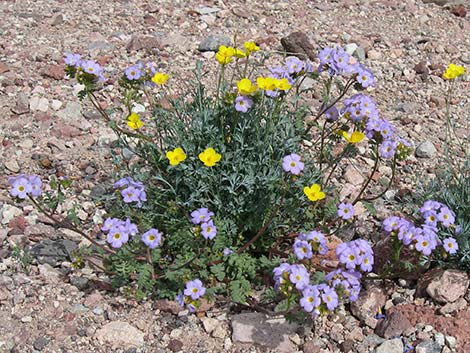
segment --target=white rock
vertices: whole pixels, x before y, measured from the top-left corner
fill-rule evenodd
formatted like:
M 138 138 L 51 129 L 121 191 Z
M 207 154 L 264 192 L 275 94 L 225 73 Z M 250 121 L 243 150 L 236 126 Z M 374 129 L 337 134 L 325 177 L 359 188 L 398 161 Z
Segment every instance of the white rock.
M 205 331 L 210 334 L 211 333 L 220 325 L 220 323 L 217 319 L 205 317 L 201 319 L 204 327 Z
M 23 214 L 23 211 L 17 207 L 8 204 L 4 204 L 2 208 L 0 210 L 0 215 L 1 223 L 5 225 L 9 223 L 14 218 Z
M 47 283 L 51 283 L 55 284 L 60 282 L 60 272 L 47 263 L 43 264 L 38 265 L 39 272 L 41 276 L 45 281 Z
M 57 111 L 62 107 L 63 103 L 61 101 L 53 99 L 51 103 L 51 108 L 56 111 Z
M 394 339 L 388 340 L 384 342 L 379 346 L 376 348 L 375 353 L 403 353 L 403 344 L 400 338 L 396 338 Z
M 34 96 L 30 98 L 29 102 L 30 110 L 32 111 L 36 111 L 47 112 L 49 107 L 49 100 L 43 97 Z
M 115 348 L 128 348 L 139 347 L 144 344 L 144 333 L 139 330 L 133 326 L 126 322 L 118 321 L 114 321 L 107 324 L 100 329 L 95 333 L 95 338 L 99 341 L 110 344 Z

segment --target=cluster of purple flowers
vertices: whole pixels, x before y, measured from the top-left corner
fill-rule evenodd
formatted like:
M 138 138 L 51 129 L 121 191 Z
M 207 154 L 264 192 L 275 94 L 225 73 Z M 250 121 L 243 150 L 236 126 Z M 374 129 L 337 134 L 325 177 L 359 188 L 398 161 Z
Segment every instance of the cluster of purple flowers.
M 147 201 L 147 197 L 143 183 L 134 181 L 131 177 L 124 177 L 113 184 L 114 188 L 121 188 L 121 194 L 125 203 L 130 203 L 135 202 L 137 203 L 136 207 L 141 207 L 143 202 Z
M 201 233 L 204 238 L 210 240 L 214 239 L 217 233 L 217 229 L 211 217 L 215 214 L 206 208 L 200 208 L 191 212 L 191 220 L 194 225 L 200 225 Z
M 77 69 L 81 69 L 84 72 L 95 76 L 101 81 L 105 80 L 103 73 L 103 67 L 95 61 L 91 60 L 82 60 L 81 55 L 71 53 L 66 55 L 64 61 L 66 65 L 73 67 Z
M 293 153 L 284 157 L 282 161 L 282 165 L 283 169 L 285 172 L 289 172 L 294 175 L 299 175 L 304 168 L 304 164 L 305 163 L 301 162 L 301 157 L 298 155 Z
M 424 220 L 419 227 L 410 221 L 401 217 L 393 216 L 386 218 L 383 222 L 383 227 L 386 233 L 396 236 L 405 246 L 411 246 L 417 251 L 428 257 L 440 244 L 448 254 L 455 254 L 459 247 L 455 238 L 449 237 L 442 240 L 438 237 L 439 227 L 450 228 L 454 229 L 455 233 L 458 233 L 459 227 L 455 225 L 455 213 L 445 205 L 437 201 L 427 200 L 419 210 Z
M 306 234 L 302 233 L 298 235 L 293 245 L 293 249 L 296 256 L 299 260 L 307 259 L 311 259 L 314 252 L 322 255 L 326 254 L 328 250 L 327 243 L 325 236 L 320 232 L 316 231 L 312 231 Z
M 322 72 L 326 68 L 328 72 L 331 76 L 340 75 L 352 76 L 355 75 L 356 81 L 364 88 L 375 85 L 376 82 L 372 72 L 365 68 L 362 64 L 356 62 L 351 64 L 351 57 L 345 50 L 340 47 L 336 48 L 331 48 L 329 47 L 322 50 L 319 54 L 320 65 L 317 72 Z
M 101 229 L 103 232 L 107 233 L 107 242 L 114 248 L 120 248 L 124 244 L 128 242 L 130 237 L 135 235 L 139 232 L 137 226 L 128 219 L 125 221 L 115 218 L 107 218 L 104 223 Z
M 358 239 L 345 243 L 340 243 L 336 249 L 336 254 L 339 261 L 349 270 L 354 270 L 359 267 L 361 271 L 367 272 L 371 272 L 374 262 L 374 256 L 373 251 L 368 241 L 362 239 Z
M 359 123 L 366 120 L 375 119 L 379 119 L 379 112 L 375 103 L 372 98 L 363 94 L 355 94 L 349 98 L 344 100 L 344 106 L 342 110 L 341 109 L 341 114 L 355 123 Z
M 200 279 L 195 279 L 186 283 L 186 287 L 183 293 L 179 293 L 176 297 L 177 303 L 183 308 L 185 304 L 191 313 L 195 312 L 197 307 L 197 300 L 205 294 L 206 290 L 202 283 Z
M 339 289 L 339 292 L 343 294 L 343 299 L 346 299 L 350 301 L 355 301 L 358 299 L 361 288 L 360 280 L 362 276 L 360 272 L 353 270 L 348 270 L 338 269 L 333 271 L 332 271 L 325 276 L 325 279 L 332 288 Z
M 42 182 L 39 176 L 35 175 L 27 175 L 21 174 L 13 177 L 9 177 L 8 182 L 11 187 L 10 191 L 10 195 L 14 197 L 18 197 L 20 199 L 25 199 L 29 195 L 32 197 L 36 197 L 40 196 L 41 192 Z
M 157 70 L 157 66 L 155 62 L 150 62 L 144 63 L 140 61 L 134 65 L 127 67 L 125 71 L 125 77 L 130 81 L 136 81 L 142 78 L 146 78 L 151 77 L 156 74 Z M 154 84 L 149 80 L 147 80 L 149 84 Z

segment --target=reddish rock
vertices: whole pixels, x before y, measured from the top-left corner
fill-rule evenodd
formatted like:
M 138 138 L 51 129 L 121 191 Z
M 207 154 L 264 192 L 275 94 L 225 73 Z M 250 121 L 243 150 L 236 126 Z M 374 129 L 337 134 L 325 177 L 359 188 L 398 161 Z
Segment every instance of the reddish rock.
M 10 70 L 8 66 L 5 64 L 1 62 L 0 63 L 0 74 L 2 74 L 9 71 Z
M 414 69 L 416 73 L 421 74 L 427 74 L 429 73 L 429 69 L 428 69 L 426 61 L 422 61 L 415 65 Z
M 322 352 L 322 348 L 314 343 L 313 341 L 308 341 L 304 343 L 303 348 L 303 352 L 306 353 L 318 353 Z
M 173 301 L 165 299 L 159 299 L 161 300 L 156 300 L 153 305 L 153 308 L 159 310 L 163 312 L 171 313 L 175 315 L 184 310 L 176 301 Z
M 338 260 L 336 254 L 336 249 L 343 241 L 334 235 L 327 238 L 327 244 L 328 250 L 327 254 L 314 256 L 312 259 L 313 266 L 318 268 L 335 269 L 338 264 Z
M 375 328 L 377 324 L 377 320 L 375 317 L 379 309 L 385 305 L 387 298 L 384 289 L 377 287 L 373 286 L 361 292 L 357 301 L 351 303 L 351 310 L 354 316 L 355 316 L 364 323 L 371 328 Z
M 63 79 L 65 75 L 64 66 L 62 65 L 48 65 L 43 69 L 42 74 L 43 76 L 55 79 L 55 80 L 59 80 Z
M 85 300 L 83 304 L 87 307 L 92 308 L 94 307 L 99 303 L 105 302 L 102 296 L 99 292 L 95 292 L 95 293 L 90 294 Z
M 389 339 L 393 337 L 402 335 L 403 332 L 412 327 L 410 322 L 404 314 L 400 312 L 394 312 L 389 314 L 386 318 L 378 322 L 375 332 L 378 335 L 386 339 Z
M 144 49 L 148 50 L 156 48 L 161 48 L 161 44 L 159 40 L 155 37 L 146 35 L 137 35 L 132 37 L 130 41 L 127 45 L 126 47 L 127 51 L 138 51 Z
M 467 13 L 465 8 L 464 5 L 460 5 L 456 6 L 451 9 L 451 13 L 455 15 L 455 16 L 462 17 L 466 17 L 466 13 Z
M 29 224 L 27 220 L 26 220 L 24 216 L 17 216 L 10 221 L 8 225 L 11 228 L 17 230 L 21 232 L 24 232 L 26 228 Z
M 437 268 L 430 271 L 419 279 L 416 294 L 418 296 L 423 296 L 427 294 L 435 301 L 441 303 L 451 303 L 464 296 L 468 288 L 470 282 L 468 276 L 465 272 L 457 270 L 445 270 Z
M 81 133 L 80 129 L 77 128 L 73 126 L 62 124 L 64 123 L 59 123 L 55 125 L 51 131 L 52 135 L 57 137 L 58 138 L 69 138 L 79 136 Z

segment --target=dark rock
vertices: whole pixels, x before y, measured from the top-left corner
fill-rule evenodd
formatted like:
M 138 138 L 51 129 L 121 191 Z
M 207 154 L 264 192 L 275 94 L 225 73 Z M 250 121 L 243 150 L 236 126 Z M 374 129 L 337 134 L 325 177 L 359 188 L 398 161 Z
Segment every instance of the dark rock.
M 428 69 L 426 61 L 422 61 L 415 65 L 414 69 L 416 73 L 421 74 L 428 74 L 429 72 L 429 67 Z
M 183 346 L 183 342 L 180 342 L 182 341 L 175 339 L 171 339 L 169 343 L 167 347 L 167 348 L 173 352 L 177 352 L 182 350 Z
M 80 277 L 74 276 L 70 278 L 70 283 L 78 289 L 82 291 L 83 290 L 87 289 L 89 286 L 89 281 L 87 278 L 83 277 Z
M 184 310 L 176 301 L 173 301 L 165 299 L 159 299 L 161 300 L 157 300 L 153 303 L 153 307 L 154 309 L 158 309 L 161 311 L 171 313 L 176 315 L 180 312 Z
M 211 34 L 200 43 L 198 49 L 200 52 L 215 51 L 213 52 L 218 51 L 218 48 L 223 45 L 225 46 L 229 46 L 232 44 L 232 40 L 228 37 L 224 35 L 215 34 Z
M 451 13 L 456 16 L 464 18 L 464 16 L 465 18 L 467 13 L 466 11 L 466 7 L 465 9 L 464 5 L 459 5 L 452 8 L 451 9 Z
M 145 49 L 146 50 L 158 49 L 162 47 L 160 40 L 153 36 L 143 35 L 134 35 L 129 42 L 126 47 L 127 51 L 131 52 L 132 51 L 137 51 Z
M 49 339 L 45 337 L 41 337 L 41 338 L 36 339 L 33 344 L 34 349 L 39 350 L 37 351 L 42 351 L 47 345 L 49 343 Z
M 285 37 L 281 39 L 281 43 L 284 49 L 288 55 L 293 55 L 298 57 L 303 60 L 307 58 L 311 60 L 316 60 L 316 53 L 314 52 L 314 48 L 307 36 L 304 32 L 298 32 L 294 32 Z
M 322 352 L 322 348 L 314 343 L 313 341 L 308 341 L 304 343 L 303 348 L 303 352 L 306 353 L 320 353 Z
M 353 351 L 354 351 L 354 347 L 355 343 L 353 340 L 349 339 L 348 339 L 344 341 L 339 345 L 339 347 L 341 350 L 341 352 L 347 353 Z
M 44 264 L 46 263 L 52 266 L 56 266 L 56 264 L 65 261 L 70 261 L 72 252 L 79 248 L 78 247 L 77 243 L 67 239 L 60 239 L 54 240 L 50 239 L 46 239 L 36 244 L 31 248 L 30 252 L 33 257 L 35 257 L 40 264 Z
M 375 330 L 376 334 L 386 339 L 389 339 L 396 336 L 400 336 L 403 332 L 410 328 L 411 328 L 411 324 L 405 315 L 399 312 L 394 312 L 386 317 L 385 319 L 379 321 Z

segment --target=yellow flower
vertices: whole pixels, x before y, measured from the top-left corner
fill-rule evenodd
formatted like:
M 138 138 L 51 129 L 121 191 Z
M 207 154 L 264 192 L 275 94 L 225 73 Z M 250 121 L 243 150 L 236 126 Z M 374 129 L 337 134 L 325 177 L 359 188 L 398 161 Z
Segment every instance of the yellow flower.
M 310 187 L 306 186 L 305 188 L 304 186 L 304 193 L 308 198 L 311 201 L 316 201 L 321 200 L 325 198 L 325 193 L 321 191 L 321 186 L 318 184 L 314 184 Z
M 248 78 L 243 78 L 237 82 L 237 86 L 238 90 L 241 95 L 249 95 L 253 93 L 257 90 L 257 86 L 252 83 L 251 80 L 247 79 Z
M 238 58 L 243 58 L 247 56 L 248 54 L 243 51 L 244 50 L 239 49 L 235 49 L 234 56 Z
M 184 161 L 187 157 L 183 149 L 179 147 L 171 151 L 166 152 L 166 156 L 168 159 L 170 163 L 170 165 L 175 166 Z
M 276 79 L 275 79 L 271 77 L 258 77 L 257 80 L 257 84 L 260 89 L 265 90 L 274 90 L 276 87 Z
M 231 58 L 235 55 L 235 49 L 232 47 L 227 47 L 223 45 L 221 45 L 218 50 L 216 54 L 216 58 L 218 62 L 222 65 L 225 65 L 230 63 L 231 62 Z
M 170 75 L 166 74 L 159 72 L 158 72 L 152 77 L 151 81 L 155 83 L 156 84 L 161 85 L 165 84 L 169 77 L 169 76 Z
M 214 166 L 215 164 L 221 160 L 222 156 L 222 155 L 218 153 L 212 148 L 206 148 L 203 152 L 198 155 L 200 160 L 207 166 L 210 167 Z
M 276 79 L 275 81 L 275 85 L 278 90 L 285 91 L 289 90 L 291 87 L 291 85 L 289 83 L 287 78 L 282 78 L 284 79 Z
M 457 65 L 450 63 L 443 75 L 444 78 L 449 80 L 452 79 L 456 78 L 464 74 L 465 74 L 465 68 L 462 66 Z
M 341 135 L 350 143 L 353 144 L 357 143 L 361 141 L 365 138 L 365 134 L 361 132 L 357 131 L 355 131 L 349 136 L 347 131 L 341 131 Z
M 127 117 L 127 125 L 131 128 L 135 130 L 137 130 L 141 128 L 144 124 L 140 119 L 140 117 L 137 113 L 133 113 Z
M 247 55 L 250 55 L 251 52 L 259 51 L 260 49 L 260 47 L 255 44 L 257 43 L 250 41 L 249 42 L 245 42 L 244 45 L 246 52 Z

